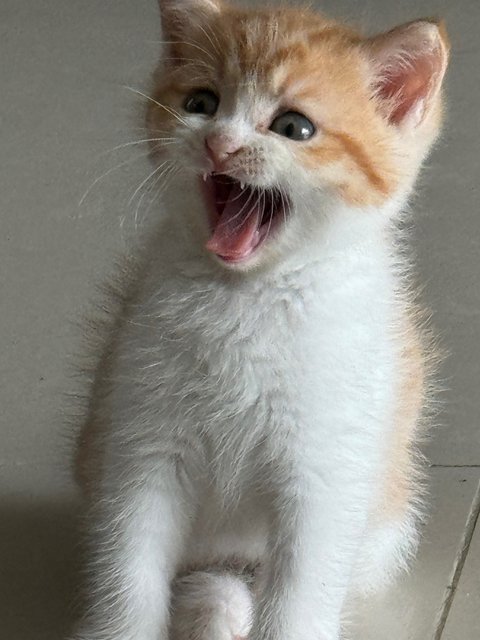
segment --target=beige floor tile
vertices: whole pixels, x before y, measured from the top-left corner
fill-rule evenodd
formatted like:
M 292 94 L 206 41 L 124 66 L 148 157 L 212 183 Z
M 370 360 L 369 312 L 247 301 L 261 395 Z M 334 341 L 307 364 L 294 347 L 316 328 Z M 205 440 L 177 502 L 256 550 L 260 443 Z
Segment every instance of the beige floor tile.
M 465 562 L 464 568 L 456 590 L 453 602 L 441 640 L 478 640 L 480 636 L 480 522 L 478 521 Z M 475 517 L 475 512 L 472 512 L 472 525 Z M 472 508 L 478 508 L 478 501 Z
M 358 623 L 352 627 L 351 634 L 353 640 L 433 640 L 436 619 L 447 587 L 480 474 L 479 470 L 445 469 L 436 468 L 431 470 L 432 482 L 432 514 L 425 530 L 419 556 L 410 575 L 406 576 L 390 591 L 365 603 Z M 468 640 L 460 636 L 454 640 Z

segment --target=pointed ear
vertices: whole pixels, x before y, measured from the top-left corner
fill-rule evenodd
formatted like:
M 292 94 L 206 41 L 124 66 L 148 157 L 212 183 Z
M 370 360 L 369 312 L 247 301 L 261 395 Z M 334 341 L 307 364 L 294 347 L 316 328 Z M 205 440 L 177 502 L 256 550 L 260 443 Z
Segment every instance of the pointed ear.
M 427 118 L 437 105 L 440 91 L 448 62 L 450 46 L 444 23 L 431 20 L 419 20 L 396 28 L 386 33 L 370 39 L 367 43 L 368 53 L 373 62 L 374 75 L 373 84 L 375 94 L 380 110 L 390 123 L 401 127 L 416 128 Z
M 221 12 L 221 0 L 159 0 L 162 28 L 165 40 L 174 40 L 178 39 L 184 31 L 186 27 L 200 24 L 209 18 Z

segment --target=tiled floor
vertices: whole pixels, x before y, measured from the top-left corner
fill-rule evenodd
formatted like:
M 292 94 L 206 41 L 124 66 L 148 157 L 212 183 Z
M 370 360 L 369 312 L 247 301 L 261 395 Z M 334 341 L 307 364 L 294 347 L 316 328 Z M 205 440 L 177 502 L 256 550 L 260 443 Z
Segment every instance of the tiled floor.
M 60 640 L 69 624 L 76 553 L 75 501 L 67 464 L 69 445 L 65 430 L 67 400 L 62 394 L 71 390 L 68 359 L 79 347 L 79 332 L 74 323 L 93 294 L 94 284 L 109 270 L 115 251 L 122 247 L 124 230 L 132 231 L 131 214 L 121 226 L 135 188 L 146 175 L 146 160 L 129 147 L 101 156 L 103 151 L 138 137 L 142 105 L 124 86 L 144 88 L 157 51 L 159 37 L 155 0 L 116 0 L 69 2 L 58 0 L 2 0 L 0 7 L 0 206 L 2 230 L 0 234 L 0 334 L 3 338 L 0 368 L 0 637 L 12 640 Z M 431 515 L 415 570 L 393 590 L 368 603 L 352 627 L 353 640 L 477 640 L 480 636 L 480 524 L 475 528 L 479 507 L 480 433 L 478 426 L 480 342 L 480 297 L 479 132 L 478 109 L 480 99 L 478 30 L 480 11 L 478 0 L 402 0 L 322 0 L 319 5 L 336 16 L 345 16 L 375 30 L 423 15 L 445 15 L 453 41 L 452 63 L 447 85 L 450 105 L 444 138 L 432 157 L 416 198 L 413 236 L 426 303 L 434 309 L 434 322 L 450 354 L 442 372 L 444 391 L 438 426 L 428 446 L 432 483 Z M 130 159 L 96 183 L 79 206 L 79 201 L 97 176 Z

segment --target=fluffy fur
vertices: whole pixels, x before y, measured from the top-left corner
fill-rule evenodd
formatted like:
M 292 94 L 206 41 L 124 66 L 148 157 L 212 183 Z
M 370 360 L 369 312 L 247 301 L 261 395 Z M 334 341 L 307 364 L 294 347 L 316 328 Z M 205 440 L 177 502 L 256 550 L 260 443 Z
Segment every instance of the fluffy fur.
M 74 635 L 75 640 L 156 640 L 160 638 L 226 640 L 248 637 L 257 640 L 340 640 L 342 618 L 353 597 L 384 585 L 407 565 L 416 548 L 420 482 L 415 450 L 425 401 L 427 357 L 397 246 L 396 226 L 422 162 L 438 133 L 441 116 L 441 85 L 449 54 L 444 27 L 430 20 L 414 22 L 372 39 L 305 9 L 244 10 L 212 0 L 160 0 L 165 44 L 147 114 L 158 171 L 172 169 L 160 219 L 132 267 L 118 277 L 123 293 L 114 293 L 109 335 L 95 375 L 88 418 L 79 439 L 77 473 L 88 503 L 89 548 L 87 606 Z M 227 264 L 204 247 L 211 233 L 200 177 L 212 170 L 205 143 L 214 136 L 225 144 L 225 173 L 260 188 L 278 187 L 291 203 L 285 221 L 246 262 Z M 280 109 L 302 112 L 316 125 L 316 136 L 299 143 L 274 134 L 268 127 Z M 212 117 L 184 112 L 185 97 L 197 88 L 208 88 L 221 96 L 218 112 Z M 162 144 L 159 134 L 175 142 Z

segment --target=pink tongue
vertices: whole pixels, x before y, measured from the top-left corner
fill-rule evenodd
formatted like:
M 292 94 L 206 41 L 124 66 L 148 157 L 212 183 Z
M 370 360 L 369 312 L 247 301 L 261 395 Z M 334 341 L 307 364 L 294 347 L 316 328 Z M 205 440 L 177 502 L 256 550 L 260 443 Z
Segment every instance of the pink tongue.
M 212 236 L 206 245 L 207 249 L 224 258 L 235 260 L 239 260 L 248 256 L 258 244 L 258 229 L 260 225 L 261 215 L 255 196 L 248 192 L 243 192 L 239 185 L 235 185 L 231 191 L 224 209 L 217 223 Z

